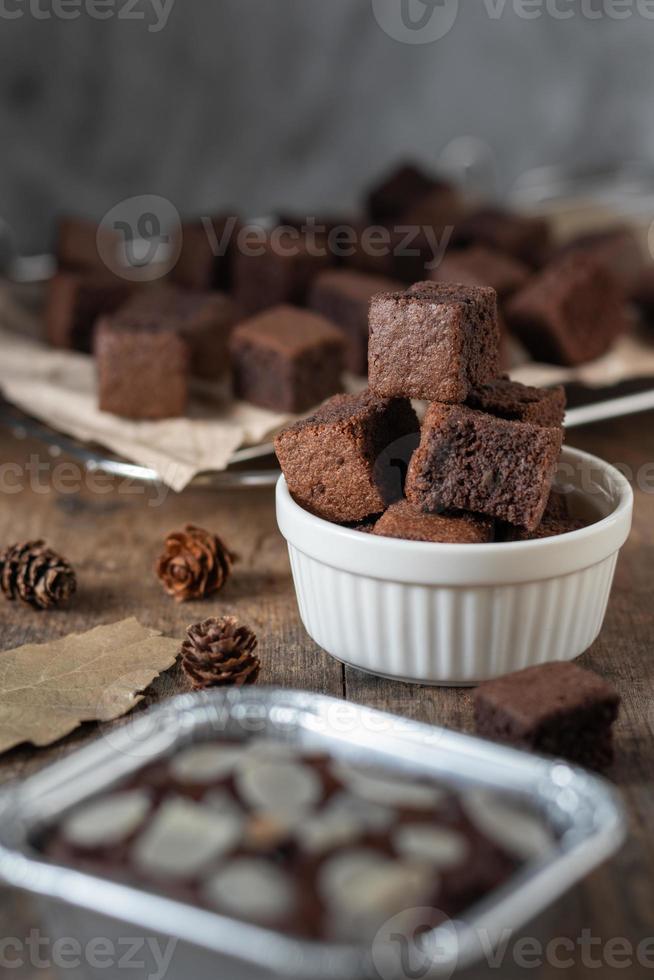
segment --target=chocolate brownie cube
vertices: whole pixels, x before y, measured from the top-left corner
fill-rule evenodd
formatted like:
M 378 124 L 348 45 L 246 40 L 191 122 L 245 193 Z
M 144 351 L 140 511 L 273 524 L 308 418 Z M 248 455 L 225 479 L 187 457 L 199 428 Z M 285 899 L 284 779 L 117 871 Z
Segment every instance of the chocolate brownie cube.
M 622 290 L 618 282 L 599 261 L 581 252 L 574 252 L 549 265 L 509 301 L 504 310 L 509 328 L 525 346 L 536 360 L 571 366 L 591 361 L 606 353 L 616 338 L 629 327 L 625 313 Z
M 233 331 L 230 342 L 234 387 L 237 397 L 259 406 L 282 412 L 300 413 L 312 407 L 340 390 L 345 356 L 345 341 L 341 330 L 318 314 L 290 306 L 280 305 L 240 323 Z
M 533 268 L 538 268 L 548 260 L 552 249 L 550 226 L 544 218 L 515 214 L 499 208 L 485 207 L 472 213 L 462 220 L 456 229 L 454 239 L 458 245 L 482 245 L 507 254 Z
M 370 302 L 373 296 L 379 293 L 402 289 L 400 284 L 384 277 L 366 275 L 345 269 L 335 269 L 322 272 L 314 281 L 310 291 L 308 303 L 310 308 L 326 317 L 342 329 L 347 339 L 346 367 L 353 373 L 363 375 L 367 374 L 368 354 L 368 318 Z
M 432 263 L 439 247 L 439 239 L 433 234 L 429 236 L 421 226 L 393 225 L 369 225 L 365 223 L 358 223 L 352 226 L 352 238 L 343 262 L 346 267 L 365 274 L 387 277 L 408 284 L 425 279 L 427 265 Z
M 486 286 L 494 288 L 501 302 L 525 285 L 531 274 L 530 270 L 526 265 L 510 256 L 483 246 L 475 246 L 467 249 L 448 251 L 442 260 L 430 273 L 428 278 L 434 282 L 457 283 L 470 286 Z
M 209 380 L 218 379 L 226 373 L 229 363 L 228 345 L 232 329 L 240 318 L 240 313 L 235 303 L 227 294 L 219 292 L 202 293 L 183 290 L 170 285 L 165 285 L 141 290 L 118 310 L 117 316 L 133 325 L 174 331 L 187 340 L 191 351 L 191 374 Z
M 562 426 L 565 413 L 566 400 L 565 389 L 561 386 L 550 388 L 538 388 L 521 384 L 504 377 L 475 388 L 469 394 L 466 404 L 472 408 L 502 418 L 532 423 L 543 426 Z
M 44 313 L 47 339 L 52 346 L 88 353 L 92 352 L 95 326 L 100 316 L 113 313 L 133 294 L 135 285 L 108 275 L 66 272 L 61 272 L 54 275 L 48 283 Z
M 97 222 L 83 217 L 70 215 L 60 217 L 57 222 L 55 253 L 59 270 L 64 270 L 84 272 L 88 274 L 99 273 L 103 275 L 116 270 L 121 264 L 121 256 L 122 236 L 113 229 L 99 226 Z
M 532 530 L 539 525 L 547 503 L 561 448 L 563 435 L 560 427 L 544 427 L 525 422 L 511 421 L 482 413 L 463 406 L 452 406 L 434 403 L 428 409 L 423 422 L 420 445 L 410 463 L 406 484 L 406 497 L 425 513 L 452 509 L 476 512 Z
M 495 291 L 488 288 L 429 283 L 415 286 L 411 292 L 378 294 L 370 305 L 369 366 L 369 382 L 371 390 L 381 397 L 408 397 L 452 403 L 465 402 L 472 388 L 496 378 L 500 373 L 500 339 Z
M 572 762 L 598 770 L 609 764 L 613 758 L 612 727 L 618 714 L 620 700 L 616 691 L 600 677 L 571 663 L 555 662 L 532 667 L 481 684 L 474 694 L 474 715 L 477 734 L 490 739 L 511 744 L 519 748 L 550 756 L 562 757 Z
M 236 216 L 220 215 L 201 220 L 184 222 L 178 234 L 174 237 L 173 246 L 179 250 L 178 260 L 170 275 L 171 280 L 185 289 L 205 291 L 226 290 L 231 287 L 233 264 L 240 224 Z
M 190 352 L 187 342 L 174 331 L 148 328 L 108 318 L 99 322 L 96 335 L 95 349 L 99 388 L 99 407 L 103 411 L 135 420 L 157 420 L 183 415 L 187 408 Z
M 372 533 L 376 535 L 416 541 L 465 544 L 476 543 L 487 543 L 493 540 L 493 523 L 491 519 L 476 515 L 461 513 L 425 514 L 406 500 L 401 500 L 389 507 L 376 523 Z
M 318 235 L 306 236 L 296 229 L 284 226 L 270 231 L 253 228 L 251 233 L 258 236 L 251 241 L 247 239 L 248 228 L 242 229 L 243 241 L 239 242 L 234 261 L 234 297 L 241 307 L 248 315 L 282 304 L 304 305 L 310 285 L 315 276 L 333 262 L 326 239 Z
M 359 395 L 340 395 L 331 399 L 313 415 L 284 429 L 275 439 L 275 450 L 290 491 L 296 501 L 313 514 L 336 523 L 358 522 L 385 509 L 388 505 L 401 498 L 403 465 L 416 445 L 419 427 L 417 417 L 407 399 L 380 399 L 366 391 Z
M 443 189 L 445 194 L 453 190 L 450 185 L 442 181 L 437 181 L 416 165 L 408 163 L 401 165 L 381 179 L 379 183 L 373 187 L 368 196 L 368 213 L 372 220 L 379 223 L 392 222 L 400 218 L 423 198 L 435 190 Z
M 620 284 L 626 293 L 630 292 L 644 263 L 644 252 L 633 229 L 627 226 L 621 225 L 579 235 L 566 243 L 557 250 L 556 258 L 577 252 L 587 255 L 601 263 Z

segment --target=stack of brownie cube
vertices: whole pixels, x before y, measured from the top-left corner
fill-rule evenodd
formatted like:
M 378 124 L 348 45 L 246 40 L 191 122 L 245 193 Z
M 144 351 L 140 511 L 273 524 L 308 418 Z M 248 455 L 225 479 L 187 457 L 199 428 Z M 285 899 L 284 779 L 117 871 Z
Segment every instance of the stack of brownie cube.
M 493 288 L 428 282 L 400 291 L 377 294 L 371 300 L 369 322 L 369 387 L 362 395 L 342 395 L 330 400 L 312 416 L 288 427 L 277 436 L 276 451 L 290 490 L 297 502 L 318 517 L 380 535 L 426 541 L 476 543 L 560 534 L 580 526 L 568 515 L 565 497 L 552 490 L 562 443 L 565 396 L 562 388 L 538 389 L 518 384 L 501 375 L 497 298 Z M 410 399 L 428 402 L 421 427 Z

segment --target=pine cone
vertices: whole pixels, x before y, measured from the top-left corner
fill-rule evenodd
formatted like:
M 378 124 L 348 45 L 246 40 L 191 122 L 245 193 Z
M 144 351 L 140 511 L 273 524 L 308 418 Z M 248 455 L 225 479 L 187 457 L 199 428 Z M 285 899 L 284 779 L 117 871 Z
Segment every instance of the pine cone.
M 220 590 L 229 578 L 236 557 L 218 536 L 194 525 L 186 525 L 185 530 L 169 534 L 165 543 L 165 550 L 156 563 L 156 573 L 163 583 L 166 592 L 180 602 L 205 597 Z
M 187 637 L 182 646 L 182 666 L 195 689 L 226 685 L 240 686 L 255 683 L 260 670 L 260 658 L 253 652 L 257 645 L 257 637 L 248 626 L 240 624 L 235 617 L 226 616 L 219 618 L 211 618 L 187 628 Z
M 76 575 L 68 561 L 47 547 L 44 541 L 38 540 L 10 546 L 0 553 L 0 588 L 8 600 L 13 600 L 17 598 L 39 609 L 51 608 L 69 599 L 76 590 Z

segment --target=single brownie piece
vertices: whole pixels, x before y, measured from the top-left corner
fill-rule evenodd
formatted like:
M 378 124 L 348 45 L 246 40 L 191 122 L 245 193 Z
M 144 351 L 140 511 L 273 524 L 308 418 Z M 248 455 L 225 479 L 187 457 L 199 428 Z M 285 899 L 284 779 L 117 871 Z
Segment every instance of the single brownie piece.
M 190 351 L 187 342 L 174 331 L 135 327 L 116 319 L 104 319 L 98 324 L 95 347 L 99 386 L 99 406 L 101 410 L 131 419 L 154 420 L 184 415 L 187 406 Z
M 348 268 L 367 274 L 396 279 L 407 285 L 426 278 L 426 265 L 433 263 L 441 243 L 437 232 L 429 234 L 420 226 L 409 227 L 404 223 L 396 225 L 370 225 L 366 223 L 357 223 L 352 226 L 352 239 L 343 256 L 343 264 Z
M 456 250 L 448 252 L 439 265 L 430 272 L 429 279 L 435 282 L 448 282 L 474 286 L 487 286 L 496 290 L 499 301 L 504 300 L 510 295 L 525 285 L 530 275 L 530 270 L 526 265 L 511 257 L 483 246 L 476 246 L 463 250 Z
M 600 262 L 580 252 L 574 252 L 551 264 L 508 302 L 504 312 L 510 329 L 537 360 L 564 365 L 575 366 L 598 358 L 608 350 L 617 337 L 627 329 L 628 321 L 625 313 L 622 289 L 616 280 Z
M 563 245 L 557 252 L 557 257 L 577 252 L 589 255 L 604 266 L 621 285 L 626 293 L 630 292 L 644 263 L 644 253 L 633 229 L 627 226 L 616 226 L 614 227 L 580 235 Z
M 280 305 L 241 323 L 233 331 L 230 343 L 235 394 L 240 398 L 262 407 L 284 412 L 301 413 L 341 390 L 341 377 L 344 365 L 345 345 L 342 331 L 318 314 L 290 306 Z
M 450 403 L 464 402 L 472 388 L 496 378 L 500 373 L 500 339 L 495 292 L 490 288 L 429 283 L 414 287 L 411 292 L 379 294 L 372 299 L 370 310 L 369 364 L 370 389 L 380 396 L 403 396 Z
M 233 327 L 240 318 L 237 306 L 227 294 L 216 292 L 206 293 L 190 292 L 170 286 L 161 286 L 140 290 L 116 313 L 119 318 L 128 320 L 134 327 L 141 326 L 173 330 L 188 341 L 191 352 L 191 374 L 210 380 L 219 379 L 226 371 L 229 363 L 228 348 L 229 338 Z
M 376 523 L 372 533 L 376 535 L 417 541 L 466 544 L 475 543 L 487 543 L 493 540 L 493 521 L 487 518 L 470 514 L 425 514 L 406 500 L 402 500 L 389 507 Z
M 105 227 L 100 228 L 97 222 L 79 216 L 63 216 L 58 219 L 56 236 L 55 251 L 58 267 L 66 270 L 105 274 L 109 271 L 115 271 L 121 264 L 120 251 L 123 240 L 121 235 L 116 231 Z M 102 247 L 102 257 L 98 244 Z
M 551 251 L 551 237 L 548 222 L 541 218 L 515 214 L 496 208 L 486 207 L 470 214 L 455 229 L 455 240 L 457 244 L 464 245 L 480 244 L 507 254 L 529 266 L 538 268 L 547 260 Z
M 406 497 L 424 512 L 437 512 L 446 509 L 464 510 L 487 515 L 532 530 L 538 527 L 547 503 L 562 443 L 561 427 L 546 427 L 498 418 L 461 406 L 450 406 L 434 403 L 429 407 L 423 422 L 420 446 L 411 460 L 406 481 Z
M 368 212 L 373 221 L 380 223 L 391 222 L 401 218 L 407 211 L 432 192 L 442 189 L 445 195 L 453 192 L 452 186 L 442 181 L 437 181 L 424 171 L 412 164 L 403 164 L 387 175 L 368 194 Z
M 370 300 L 378 293 L 402 289 L 401 284 L 387 278 L 367 275 L 344 269 L 325 270 L 314 280 L 309 296 L 309 307 L 328 318 L 342 329 L 347 339 L 346 366 L 351 372 L 362 375 L 367 374 L 368 354 L 368 320 Z
M 620 699 L 616 691 L 600 677 L 571 663 L 555 662 L 528 668 L 480 685 L 474 695 L 475 728 L 479 735 L 542 754 L 561 757 L 578 764 L 599 770 L 612 761 L 612 726 L 617 717 Z
M 87 353 L 92 351 L 95 325 L 100 316 L 113 313 L 127 300 L 134 290 L 133 284 L 107 275 L 97 275 L 62 272 L 53 276 L 48 285 L 45 304 L 45 315 L 46 335 L 50 344 L 59 348 L 72 349 Z
M 286 428 L 275 439 L 275 449 L 291 494 L 301 506 L 324 519 L 339 523 L 357 522 L 382 511 L 402 495 L 402 461 L 408 458 L 417 441 L 418 421 L 408 399 L 380 399 L 366 391 L 359 395 L 342 395 L 332 398 L 313 415 Z
M 220 215 L 197 221 L 183 223 L 179 235 L 179 258 L 170 276 L 171 280 L 186 289 L 209 291 L 230 289 L 232 282 L 232 271 L 237 237 L 240 225 L 236 216 Z
M 473 389 L 470 393 L 466 402 L 469 407 L 501 418 L 531 423 L 544 426 L 562 426 L 565 413 L 566 397 L 564 387 L 558 386 L 550 389 L 527 386 L 506 378 L 502 378 Z
M 238 248 L 234 262 L 234 295 L 241 308 L 248 314 L 253 314 L 274 306 L 287 303 L 301 306 L 305 303 L 310 284 L 316 275 L 332 263 L 326 238 L 312 235 L 310 240 L 292 228 L 279 228 L 265 234 L 261 240 L 254 240 L 246 247 Z

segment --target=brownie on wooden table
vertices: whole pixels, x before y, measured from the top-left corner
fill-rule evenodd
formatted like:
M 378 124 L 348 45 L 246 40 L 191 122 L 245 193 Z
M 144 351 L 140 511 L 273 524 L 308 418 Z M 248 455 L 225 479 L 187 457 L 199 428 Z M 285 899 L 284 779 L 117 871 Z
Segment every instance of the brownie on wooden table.
M 390 506 L 375 524 L 372 531 L 374 535 L 424 542 L 457 543 L 465 544 L 476 543 L 487 543 L 493 540 L 493 520 L 478 515 L 445 513 L 441 514 L 425 514 L 405 499 Z
M 370 301 L 377 293 L 402 289 L 401 283 L 379 276 L 366 275 L 345 269 L 335 269 L 322 272 L 314 281 L 309 294 L 309 307 L 328 318 L 342 329 L 347 339 L 346 367 L 353 373 L 363 375 L 367 374 L 368 356 L 368 320 Z
M 133 284 L 111 276 L 107 272 L 103 275 L 67 272 L 60 272 L 53 276 L 48 285 L 45 304 L 45 315 L 46 335 L 50 344 L 56 347 L 77 350 L 88 354 L 92 351 L 95 325 L 100 316 L 113 313 L 131 296 L 135 288 Z
M 286 305 L 280 305 L 242 322 L 232 331 L 230 347 L 235 394 L 240 398 L 259 406 L 285 412 L 301 413 L 342 389 L 341 380 L 345 356 L 345 342 L 342 331 L 323 317 L 313 312 Z
M 420 446 L 413 456 L 407 474 L 406 497 L 424 512 L 436 512 L 448 509 L 471 511 L 499 519 L 533 531 L 539 524 L 547 503 L 564 435 L 560 427 L 547 427 L 499 418 L 461 406 L 451 406 L 434 403 L 428 409 L 422 426 Z
M 495 289 L 498 295 L 498 300 L 502 301 L 525 285 L 531 273 L 526 265 L 510 256 L 483 246 L 475 246 L 470 248 L 448 252 L 441 261 L 430 273 L 428 278 L 435 282 L 449 282 L 475 286 L 487 286 Z
M 479 735 L 538 753 L 565 758 L 572 762 L 595 769 L 608 765 L 613 758 L 612 726 L 618 715 L 619 696 L 610 685 L 597 675 L 568 662 L 556 662 L 528 668 L 480 685 L 474 695 L 475 728 Z
M 245 249 L 237 248 L 233 268 L 234 282 L 233 291 L 236 301 L 247 314 L 253 314 L 283 303 L 304 305 L 312 281 L 319 272 L 332 264 L 332 258 L 329 254 L 327 241 L 315 235 L 313 242 L 294 229 L 284 228 L 266 232 L 263 239 Z
M 192 292 L 165 285 L 141 290 L 119 309 L 116 316 L 128 320 L 135 327 L 139 325 L 175 331 L 188 341 L 191 352 L 191 373 L 207 380 L 219 379 L 226 372 L 229 360 L 228 351 L 229 338 L 233 327 L 240 318 L 238 307 L 227 294 L 219 292 Z
M 452 284 L 415 284 L 410 291 L 380 294 L 374 297 L 370 305 L 369 382 L 371 390 L 383 397 L 408 397 L 452 403 L 464 402 L 472 388 L 494 379 L 500 374 L 500 339 L 495 291 L 484 287 L 468 287 Z
M 618 282 L 602 263 L 581 252 L 574 252 L 550 264 L 522 290 L 512 297 L 505 308 L 505 315 L 510 329 L 520 340 L 536 360 L 564 365 L 575 366 L 595 359 L 606 353 L 617 337 L 627 329 L 628 321 L 625 314 L 622 290 Z
M 544 426 L 562 426 L 565 413 L 566 400 L 565 389 L 561 386 L 550 388 L 538 388 L 521 384 L 504 377 L 473 389 L 468 396 L 466 403 L 469 407 L 502 418 L 532 423 Z
M 455 241 L 461 245 L 471 245 L 480 244 L 507 254 L 531 267 L 539 268 L 547 260 L 551 251 L 551 236 L 548 222 L 542 218 L 516 214 L 497 208 L 485 207 L 465 217 L 455 230 Z
M 392 445 L 397 445 L 397 455 L 401 455 L 404 441 L 407 458 L 415 443 L 419 427 L 416 415 L 407 399 L 380 399 L 368 391 L 358 395 L 340 395 L 331 399 L 313 415 L 284 429 L 275 439 L 275 450 L 290 491 L 296 501 L 307 510 L 327 520 L 339 523 L 357 522 L 380 512 L 402 496 L 401 472 L 396 466 L 384 464 L 384 454 Z
M 150 328 L 113 318 L 107 318 L 99 322 L 96 335 L 95 348 L 99 387 L 99 407 L 103 411 L 135 420 L 156 420 L 184 415 L 187 406 L 190 356 L 189 345 L 176 331 Z

